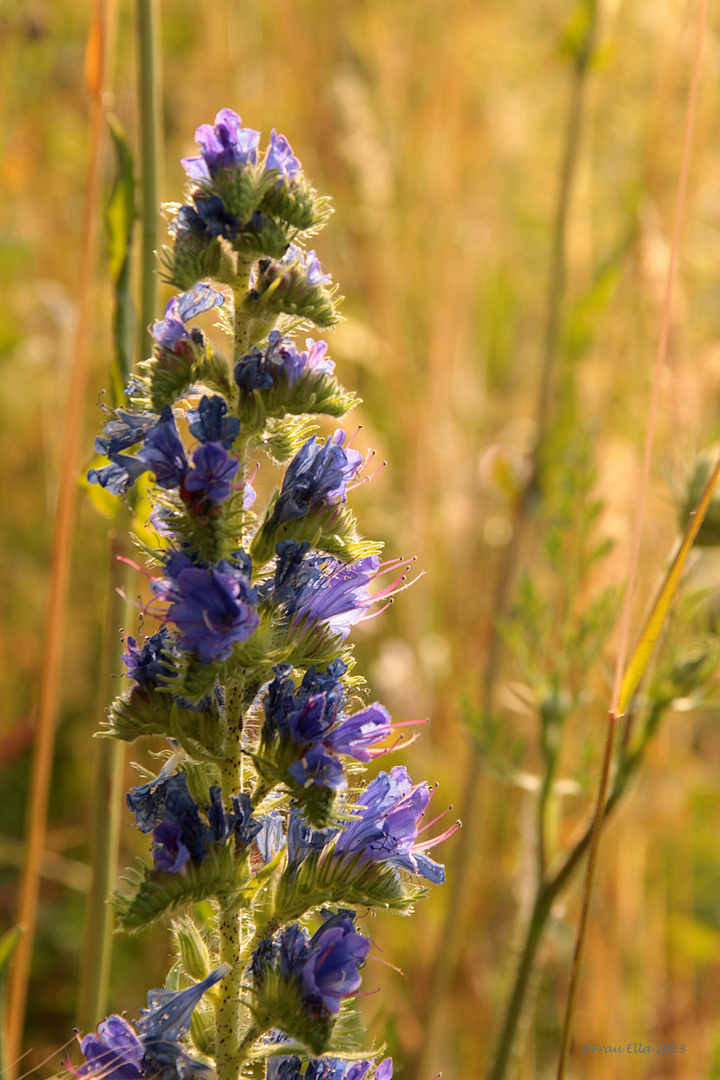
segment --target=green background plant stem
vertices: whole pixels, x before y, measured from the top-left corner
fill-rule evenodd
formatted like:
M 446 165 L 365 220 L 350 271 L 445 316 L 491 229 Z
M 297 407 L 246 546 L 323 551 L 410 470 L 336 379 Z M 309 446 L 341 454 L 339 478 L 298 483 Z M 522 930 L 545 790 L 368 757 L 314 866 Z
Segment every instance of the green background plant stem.
M 114 921 L 108 898 L 117 881 L 124 755 L 124 746 L 119 740 L 100 739 L 94 742 L 93 786 L 90 804 L 90 847 L 92 878 L 87 901 L 79 994 L 78 1023 L 83 1032 L 89 1031 L 106 1015 L 112 954 L 112 933 Z M 118 555 L 127 554 L 125 514 L 121 514 L 121 533 L 112 530 L 109 551 L 110 566 L 99 684 L 98 717 L 111 699 L 112 676 L 121 674 L 123 666 L 119 658 L 119 629 L 128 613 L 123 595 L 129 574 L 127 565 L 118 561 Z
M 623 676 L 626 666 L 626 647 L 636 571 L 639 563 L 639 543 L 648 486 L 661 379 L 667 351 L 671 307 L 685 198 L 694 125 L 701 56 L 709 0 L 701 0 L 698 9 L 695 48 L 688 96 L 682 156 L 675 206 L 671 247 L 667 270 L 652 394 L 646 438 L 644 459 L 621 625 L 611 708 L 608 715 L 607 735 L 592 831 L 589 855 L 570 979 L 557 1076 L 561 1080 L 565 1077 L 573 1029 L 586 935 L 604 819 L 605 795 L 608 786 L 618 719 L 622 712 L 620 697 L 625 680 Z M 673 564 L 660 595 L 662 612 L 655 627 L 653 646 L 668 613 L 670 601 L 679 582 L 680 571 Z M 688 550 L 708 507 L 718 474 L 719 464 L 699 505 L 704 502 L 704 511 L 688 524 L 681 550 Z M 628 690 L 623 706 L 628 708 L 632 691 Z M 651 637 L 651 624 L 643 630 L 643 636 Z M 649 661 L 651 649 L 645 658 L 645 666 Z
M 160 104 L 160 81 L 159 20 L 157 0 L 137 0 L 138 86 L 140 113 L 140 168 L 142 231 L 140 262 L 139 352 L 141 359 L 150 354 L 153 342 L 147 329 L 157 316 L 157 285 L 155 252 L 157 248 L 159 191 L 162 155 L 162 134 Z
M 498 569 L 491 608 L 488 651 L 481 698 L 481 725 L 487 724 L 492 715 L 495 687 L 501 668 L 504 649 L 498 624 L 506 612 L 527 526 L 542 488 L 542 469 L 552 411 L 552 388 L 566 287 L 566 234 L 580 151 L 587 77 L 596 37 L 597 9 L 595 0 L 588 0 L 585 34 L 576 54 L 565 133 L 562 164 L 554 221 L 547 295 L 545 334 L 536 412 L 538 437 L 530 477 L 517 501 L 512 523 L 512 534 Z M 473 846 L 478 787 L 483 763 L 480 751 L 473 750 L 459 814 L 464 823 L 454 864 L 448 875 L 450 894 L 425 1010 L 422 1045 L 417 1062 L 415 1078 L 421 1080 L 432 1072 L 432 1052 L 441 1020 L 440 1012 L 449 986 L 462 932 L 462 900 L 466 890 Z M 522 998 L 533 966 L 520 963 L 517 977 L 522 979 Z M 540 828 L 544 828 L 544 812 L 539 813 Z M 492 1080 L 498 1080 L 505 1074 L 494 1072 Z M 544 852 L 545 842 L 541 835 L 539 849 Z

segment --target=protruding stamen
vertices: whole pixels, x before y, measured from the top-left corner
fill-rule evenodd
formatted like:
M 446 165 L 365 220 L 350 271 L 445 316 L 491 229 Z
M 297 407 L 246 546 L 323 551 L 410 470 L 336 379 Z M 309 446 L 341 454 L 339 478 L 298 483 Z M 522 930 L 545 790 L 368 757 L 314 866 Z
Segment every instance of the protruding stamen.
M 453 809 L 452 803 L 447 809 L 443 811 L 428 823 L 429 824 L 424 825 L 422 829 L 418 830 L 419 833 L 425 831 L 433 825 Z
M 431 840 L 427 840 L 413 846 L 413 851 L 421 851 L 426 850 L 451 837 L 462 827 L 462 822 L 458 820 L 441 834 Z
M 364 425 L 358 425 L 355 431 L 348 441 L 344 446 L 343 449 L 347 450 L 355 439 L 360 431 L 362 430 Z

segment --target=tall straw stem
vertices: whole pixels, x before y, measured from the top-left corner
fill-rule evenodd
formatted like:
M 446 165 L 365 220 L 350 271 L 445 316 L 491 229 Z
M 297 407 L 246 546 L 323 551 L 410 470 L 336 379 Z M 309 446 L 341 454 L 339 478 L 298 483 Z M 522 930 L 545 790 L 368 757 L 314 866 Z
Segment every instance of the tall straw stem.
M 9 985 L 6 1044 L 11 1080 L 17 1075 L 17 1062 L 20 1054 L 37 917 L 41 866 L 46 838 L 46 821 L 59 701 L 62 648 L 65 636 L 77 498 L 78 449 L 82 431 L 82 413 L 86 395 L 88 360 L 89 314 L 98 229 L 103 153 L 106 126 L 105 75 L 106 12 L 102 0 L 95 0 L 86 53 L 85 77 L 88 96 L 89 124 L 85 206 L 78 291 L 78 309 L 73 345 L 73 359 L 68 394 L 53 532 L 45 639 L 28 814 L 26 854 L 20 889 L 18 921 L 25 929 L 15 954 Z
M 546 308 L 546 320 L 536 412 L 538 436 L 529 479 L 514 508 L 511 542 L 505 547 L 496 577 L 489 617 L 487 658 L 481 690 L 480 725 L 486 725 L 492 714 L 496 683 L 500 673 L 505 646 L 498 627 L 507 610 L 526 531 L 542 491 L 542 471 L 552 413 L 551 405 L 562 313 L 566 290 L 566 236 L 577 171 L 584 117 L 587 79 L 597 34 L 597 3 L 590 0 L 584 37 L 576 54 L 564 140 L 562 164 L 554 220 Z M 431 1058 L 440 1027 L 442 1004 L 446 998 L 462 931 L 461 910 L 474 848 L 474 827 L 479 781 L 483 763 L 481 752 L 476 748 L 472 754 L 464 787 L 460 815 L 466 826 L 461 832 L 454 866 L 449 874 L 450 892 L 443 929 L 425 1008 L 424 1039 L 418 1058 L 415 1076 L 419 1080 L 432 1073 Z M 519 984 L 512 992 L 524 1000 L 533 965 L 521 965 L 518 969 Z M 519 1013 L 502 1037 L 513 1043 Z M 543 926 L 548 913 L 541 908 Z M 497 1080 L 502 1073 L 492 1073 Z
M 671 250 L 666 279 L 659 337 L 656 354 L 654 382 L 646 437 L 640 488 L 637 504 L 626 589 L 620 627 L 620 637 L 616 662 L 611 708 L 609 712 L 607 739 L 597 799 L 591 842 L 572 967 L 557 1076 L 562 1080 L 565 1076 L 572 1034 L 588 919 L 597 865 L 605 799 L 609 778 L 623 675 L 626 663 L 634 588 L 639 558 L 641 533 L 650 474 L 662 372 L 666 357 L 681 227 L 685 201 L 696 109 L 701 57 L 707 16 L 708 0 L 700 0 L 697 16 L 696 40 L 686 114 L 682 159 L 675 204 Z

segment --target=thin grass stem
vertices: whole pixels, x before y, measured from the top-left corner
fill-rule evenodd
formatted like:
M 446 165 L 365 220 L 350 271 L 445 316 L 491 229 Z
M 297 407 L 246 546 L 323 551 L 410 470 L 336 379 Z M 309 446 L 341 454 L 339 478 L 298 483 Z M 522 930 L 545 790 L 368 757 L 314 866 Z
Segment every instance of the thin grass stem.
M 73 362 L 69 384 L 53 532 L 46 626 L 27 827 L 27 848 L 20 889 L 17 921 L 25 928 L 15 955 L 9 984 L 6 1048 L 11 1080 L 16 1076 L 16 1064 L 20 1057 L 38 907 L 41 866 L 46 837 L 46 821 L 59 701 L 62 648 L 65 636 L 77 499 L 78 448 L 82 432 L 82 414 L 86 396 L 88 357 L 89 316 L 100 207 L 102 163 L 106 129 L 105 75 L 105 10 L 102 0 L 95 0 L 87 47 L 85 73 L 88 96 L 89 124 L 86 193 L 78 293 L 78 308 L 73 345 Z
M 90 1031 L 106 1015 L 112 953 L 112 933 L 114 922 L 108 897 L 117 880 L 121 811 L 121 797 L 124 757 L 123 744 L 117 740 L 101 739 L 96 741 L 90 812 L 90 850 L 93 875 L 87 904 L 79 997 L 78 1020 L 81 1031 Z M 122 598 L 127 591 L 129 569 L 116 558 L 126 549 L 125 529 L 112 537 L 110 543 L 109 585 L 104 623 L 104 633 L 98 694 L 99 716 L 108 702 L 108 691 L 113 675 L 119 674 L 118 647 L 118 631 L 127 613 L 127 602 Z
M 666 357 L 674 283 L 694 126 L 702 49 L 707 15 L 707 0 L 699 0 L 696 39 L 686 117 L 682 158 L 675 208 L 670 259 L 667 272 L 659 338 L 656 355 L 655 374 L 645 446 L 642 474 L 636 512 L 626 591 L 624 601 L 606 745 L 591 836 L 590 848 L 568 994 L 557 1076 L 559 1080 L 564 1080 L 573 1032 L 573 1026 L 589 911 L 591 903 L 604 815 L 605 795 L 608 784 L 618 717 L 618 705 L 626 662 L 634 587 L 639 558 L 640 540 L 651 464 L 662 371 Z
M 499 625 L 507 609 L 526 530 L 542 490 L 542 471 L 552 411 L 552 390 L 566 285 L 566 234 L 577 172 L 585 108 L 586 84 L 597 33 L 597 4 L 591 0 L 585 36 L 577 53 L 565 131 L 562 163 L 554 221 L 547 294 L 546 321 L 536 413 L 538 435 L 530 477 L 516 504 L 513 516 L 511 540 L 504 549 L 497 575 L 490 609 L 487 657 L 482 687 L 480 725 L 486 724 L 492 715 L 495 687 L 501 669 L 504 647 Z M 477 749 L 472 753 L 463 793 L 460 816 L 464 823 L 453 869 L 449 876 L 451 890 L 424 1013 L 424 1037 L 417 1064 L 417 1080 L 433 1072 L 430 1060 L 440 1021 L 440 1011 L 446 996 L 461 933 L 461 909 L 473 853 L 473 824 L 476 812 L 478 786 L 483 763 L 481 752 Z M 532 968 L 521 963 L 517 972 L 521 982 L 517 992 L 523 1000 Z M 513 1042 L 521 1008 L 507 1017 L 511 1028 L 502 1038 Z M 540 850 L 546 847 L 542 836 Z M 505 1073 L 493 1073 L 497 1079 Z

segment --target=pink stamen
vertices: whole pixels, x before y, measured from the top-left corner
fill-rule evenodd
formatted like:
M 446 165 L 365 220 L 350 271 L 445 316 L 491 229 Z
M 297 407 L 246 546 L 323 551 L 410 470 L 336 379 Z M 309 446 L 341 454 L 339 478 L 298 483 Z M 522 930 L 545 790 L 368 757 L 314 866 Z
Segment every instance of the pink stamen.
M 391 595 L 396 586 L 406 580 L 406 575 L 404 574 L 399 576 L 389 585 L 384 589 L 376 593 L 372 597 L 373 601 L 388 595 Z
M 382 608 L 370 614 L 363 616 L 360 621 L 367 621 L 380 615 L 386 611 L 394 602 L 394 600 L 392 597 Z M 373 597 L 368 603 L 372 603 Z
M 417 555 L 409 559 L 402 557 L 385 561 L 385 562 L 379 564 L 377 571 L 371 577 L 369 580 L 373 580 L 405 564 L 409 567 L 416 559 Z
M 458 820 L 441 834 L 430 840 L 424 841 L 418 844 L 414 844 L 412 848 L 412 852 L 424 851 L 440 843 L 454 835 L 462 826 L 462 822 Z
M 405 979 L 407 979 L 406 975 L 399 966 L 394 965 L 380 956 L 375 955 L 371 955 L 367 958 L 380 963 L 389 968 Z
M 393 752 L 400 746 L 405 749 L 413 744 L 419 737 L 419 732 L 406 740 L 400 735 L 393 744 L 387 747 L 382 747 L 374 749 L 370 747 L 367 750 L 373 760 L 377 757 Z
M 155 603 L 156 597 L 146 605 L 141 604 L 139 600 L 132 599 L 123 588 L 117 588 L 116 591 L 118 595 L 128 603 L 135 607 L 140 611 L 142 615 L 158 620 L 163 623 L 167 622 L 166 616 L 166 612 L 157 614 L 151 609 L 151 605 Z
M 419 832 L 424 832 L 438 821 L 453 809 L 451 804 L 447 809 L 442 812 L 433 819 L 426 825 L 424 825 L 422 829 L 419 830 Z
M 134 561 L 124 556 L 119 555 L 115 556 L 116 560 L 121 562 L 131 567 L 142 574 L 150 580 L 158 580 L 151 574 Z
M 346 486 L 346 494 L 365 484 L 369 482 L 370 477 L 364 477 Z
M 385 459 L 367 478 L 368 481 L 372 480 L 380 472 L 387 466 L 388 463 Z
M 363 429 L 363 425 L 359 425 L 353 434 L 348 441 L 344 446 L 343 449 L 348 449 L 357 436 L 359 432 Z
M 368 996 L 373 996 L 379 992 L 381 988 L 378 988 L 372 991 L 356 992 L 349 994 L 344 994 L 341 996 L 351 998 L 358 998 Z

